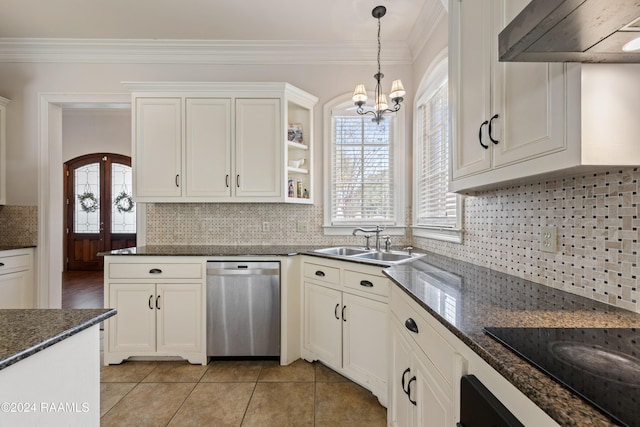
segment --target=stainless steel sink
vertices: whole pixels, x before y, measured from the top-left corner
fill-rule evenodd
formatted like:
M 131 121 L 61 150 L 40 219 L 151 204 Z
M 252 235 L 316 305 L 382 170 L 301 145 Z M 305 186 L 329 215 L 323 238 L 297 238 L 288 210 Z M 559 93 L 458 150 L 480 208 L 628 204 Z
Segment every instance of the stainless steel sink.
M 350 256 L 369 253 L 369 251 L 363 248 L 349 247 L 329 247 L 331 248 L 318 249 L 314 251 L 320 253 L 329 255 L 346 256 Z
M 348 259 L 364 261 L 368 260 L 380 262 L 387 264 L 393 264 L 421 257 L 423 254 L 412 253 L 401 251 L 382 251 L 368 250 L 364 248 L 343 246 L 338 247 L 332 247 L 320 249 L 316 249 L 314 252 Z
M 417 257 L 412 254 L 405 253 L 391 252 L 371 252 L 353 256 L 353 258 L 364 259 L 368 259 L 380 261 L 391 262 L 397 262 L 406 260 Z

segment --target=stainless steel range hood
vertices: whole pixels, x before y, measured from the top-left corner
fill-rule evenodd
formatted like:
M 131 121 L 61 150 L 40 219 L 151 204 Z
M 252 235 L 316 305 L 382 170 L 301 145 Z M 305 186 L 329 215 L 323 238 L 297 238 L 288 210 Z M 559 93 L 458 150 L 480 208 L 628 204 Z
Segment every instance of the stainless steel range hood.
M 593 62 L 640 63 L 640 50 L 625 53 L 621 47 L 633 39 L 640 37 L 640 0 L 532 0 L 523 10 L 499 35 L 499 60 L 519 62 Z

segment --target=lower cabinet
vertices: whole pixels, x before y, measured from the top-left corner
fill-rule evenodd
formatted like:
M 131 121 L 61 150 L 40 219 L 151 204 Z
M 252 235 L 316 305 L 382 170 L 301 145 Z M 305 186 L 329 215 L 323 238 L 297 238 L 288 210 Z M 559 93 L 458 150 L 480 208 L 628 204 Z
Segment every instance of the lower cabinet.
M 455 417 L 452 387 L 444 380 L 428 358 L 412 341 L 402 329 L 403 327 L 396 319 L 392 319 L 391 336 L 391 351 L 392 367 L 390 377 L 390 387 L 389 424 L 396 427 L 415 426 L 453 426 Z
M 193 281 L 157 283 L 163 279 L 135 280 L 124 280 L 111 277 L 105 284 L 105 306 L 117 309 L 117 314 L 106 321 L 104 361 L 105 365 L 121 362 L 125 359 L 134 356 L 179 356 L 193 363 L 207 364 L 205 335 L 204 286 L 202 280 Z M 200 270 L 200 264 L 182 266 L 155 264 L 121 265 L 115 266 L 106 262 L 105 267 L 105 276 L 111 271 L 116 278 L 121 270 L 132 272 L 131 276 L 135 276 L 137 272 L 144 272 L 152 276 L 166 274 L 173 276 L 172 271 L 186 270 L 188 277 L 190 268 L 193 272 Z
M 33 277 L 33 249 L 15 249 L 0 252 L 0 309 L 25 309 L 34 307 L 34 301 L 33 292 L 34 288 Z
M 381 292 L 384 287 L 388 293 L 388 285 L 385 278 L 359 270 L 353 271 L 352 262 L 343 266 L 335 262 L 327 261 L 328 264 L 306 264 L 304 269 L 307 274 L 304 281 L 303 342 L 302 355 L 306 360 L 318 360 L 368 389 L 376 396 L 383 405 L 387 406 L 388 346 L 388 304 L 385 298 L 372 292 Z M 355 290 L 343 285 L 350 275 L 360 278 L 355 283 L 362 281 L 372 285 L 362 289 L 373 289 L 370 294 L 365 291 Z M 321 279 L 313 281 L 310 275 Z M 371 272 L 380 271 L 373 267 Z M 322 271 L 322 275 L 315 274 Z

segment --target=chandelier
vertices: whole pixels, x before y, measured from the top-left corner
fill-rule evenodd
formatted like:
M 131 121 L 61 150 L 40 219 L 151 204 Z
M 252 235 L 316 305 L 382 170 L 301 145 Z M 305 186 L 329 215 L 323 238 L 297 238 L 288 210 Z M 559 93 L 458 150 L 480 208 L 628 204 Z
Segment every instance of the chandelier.
M 377 6 L 372 11 L 372 16 L 378 20 L 378 27 L 377 40 L 378 44 L 377 59 L 378 70 L 374 77 L 376 81 L 375 94 L 374 93 L 375 105 L 373 110 L 366 110 L 363 108 L 367 100 L 367 92 L 364 84 L 360 83 L 356 85 L 352 98 L 357 108 L 357 113 L 361 115 L 372 115 L 375 122 L 379 124 L 385 113 L 391 113 L 396 112 L 400 109 L 400 105 L 406 92 L 402 84 L 401 80 L 393 80 L 390 95 L 393 105 L 390 109 L 385 94 L 382 92 L 381 81 L 384 76 L 381 72 L 380 59 L 381 46 L 380 35 L 380 20 L 386 13 L 386 8 L 383 6 Z

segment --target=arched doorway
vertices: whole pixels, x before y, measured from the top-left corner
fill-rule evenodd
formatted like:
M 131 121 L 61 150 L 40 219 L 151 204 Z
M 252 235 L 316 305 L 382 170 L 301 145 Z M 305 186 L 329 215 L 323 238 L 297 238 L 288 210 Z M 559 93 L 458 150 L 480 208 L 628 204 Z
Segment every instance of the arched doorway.
M 136 221 L 135 204 L 131 199 L 132 189 L 131 159 L 127 156 L 110 153 L 94 153 L 74 158 L 64 164 L 64 202 L 65 211 L 64 218 L 65 254 L 64 271 L 101 271 L 103 267 L 103 258 L 96 255 L 100 252 L 136 246 Z

